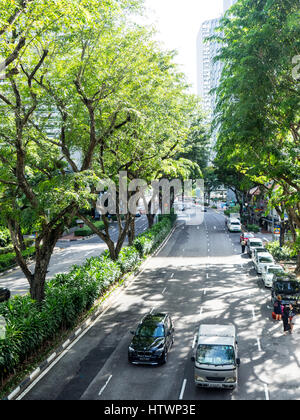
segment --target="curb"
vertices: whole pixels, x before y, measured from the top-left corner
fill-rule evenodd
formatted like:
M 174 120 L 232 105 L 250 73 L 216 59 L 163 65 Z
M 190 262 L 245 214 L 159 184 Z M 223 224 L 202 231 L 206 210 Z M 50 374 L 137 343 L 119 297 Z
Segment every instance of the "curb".
M 115 298 L 123 291 L 127 289 L 133 282 L 146 268 L 145 267 L 151 258 L 156 256 L 166 244 L 178 226 L 176 222 L 175 223 L 168 235 L 154 252 L 148 256 L 144 262 L 139 266 L 137 270 L 123 279 L 122 284 L 120 281 L 109 290 L 99 303 L 99 307 L 75 332 L 71 334 L 65 342 L 59 347 L 45 360 L 29 375 L 6 397 L 2 399 L 12 401 L 35 380 L 66 350 L 68 346 L 78 338 L 80 334 L 84 332 L 101 314 L 112 306 L 113 302 L 107 302 L 108 298 L 116 291 Z M 101 304 L 106 301 L 106 304 Z
M 70 242 L 83 241 L 91 239 L 97 236 L 98 235 L 95 234 L 85 237 L 70 239 L 66 239 L 60 238 L 57 242 L 57 243 L 60 242 Z

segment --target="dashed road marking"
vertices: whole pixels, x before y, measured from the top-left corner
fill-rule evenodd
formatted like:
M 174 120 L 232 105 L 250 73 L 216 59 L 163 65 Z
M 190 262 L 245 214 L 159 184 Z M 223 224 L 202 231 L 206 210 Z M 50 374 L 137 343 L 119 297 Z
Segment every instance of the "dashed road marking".
M 110 376 L 103 387 L 101 389 L 98 395 L 100 396 L 104 391 L 106 388 L 112 377 L 112 375 L 110 375 Z
M 182 401 L 183 397 L 185 391 L 187 380 L 188 379 L 184 379 L 181 390 L 179 398 L 180 401 L 181 399 Z

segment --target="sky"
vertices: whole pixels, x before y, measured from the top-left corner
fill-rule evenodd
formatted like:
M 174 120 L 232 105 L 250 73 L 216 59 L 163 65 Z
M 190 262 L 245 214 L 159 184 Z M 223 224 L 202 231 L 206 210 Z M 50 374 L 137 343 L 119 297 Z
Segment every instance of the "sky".
M 156 37 L 156 39 L 163 42 L 164 46 L 168 49 L 175 49 L 179 52 L 176 61 L 180 66 L 181 71 L 185 73 L 188 81 L 192 86 L 193 93 L 197 93 L 197 65 L 196 42 L 201 23 L 205 20 L 219 17 L 223 9 L 223 0 L 145 0 L 147 11 L 148 22 L 153 23 L 159 32 Z

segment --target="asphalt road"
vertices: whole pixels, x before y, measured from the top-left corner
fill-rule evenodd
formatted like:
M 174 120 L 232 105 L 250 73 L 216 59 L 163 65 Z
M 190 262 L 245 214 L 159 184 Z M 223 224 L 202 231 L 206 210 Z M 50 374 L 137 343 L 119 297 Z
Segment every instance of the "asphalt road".
M 173 235 L 157 256 L 149 260 L 145 269 L 125 291 L 112 301 L 112 305 L 83 337 L 70 348 L 66 353 L 22 398 L 28 400 L 155 400 L 159 401 L 172 400 L 300 400 L 300 354 L 299 347 L 300 335 L 296 330 L 293 336 L 283 336 L 281 323 L 270 320 L 270 292 L 263 287 L 261 280 L 255 273 L 250 259 L 245 255 L 240 255 L 239 234 L 229 233 L 225 230 L 224 215 L 210 209 L 205 215 L 204 223 L 198 226 L 186 225 L 182 219 Z M 235 391 L 203 390 L 195 387 L 193 381 L 193 364 L 190 359 L 194 337 L 200 323 L 234 323 L 238 332 L 240 365 L 238 387 Z M 175 341 L 166 365 L 157 367 L 128 365 L 127 350 L 131 339 L 130 330 L 134 329 L 142 316 L 154 308 L 169 312 L 175 323 Z

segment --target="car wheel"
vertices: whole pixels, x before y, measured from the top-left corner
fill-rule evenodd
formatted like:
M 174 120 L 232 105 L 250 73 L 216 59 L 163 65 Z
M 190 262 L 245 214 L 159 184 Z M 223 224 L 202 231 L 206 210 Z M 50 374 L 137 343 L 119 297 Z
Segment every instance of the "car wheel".
M 165 350 L 163 356 L 162 360 L 162 364 L 166 364 L 168 359 L 168 354 L 167 350 Z

